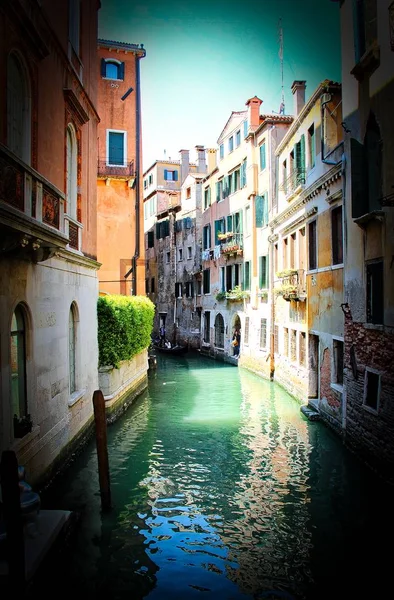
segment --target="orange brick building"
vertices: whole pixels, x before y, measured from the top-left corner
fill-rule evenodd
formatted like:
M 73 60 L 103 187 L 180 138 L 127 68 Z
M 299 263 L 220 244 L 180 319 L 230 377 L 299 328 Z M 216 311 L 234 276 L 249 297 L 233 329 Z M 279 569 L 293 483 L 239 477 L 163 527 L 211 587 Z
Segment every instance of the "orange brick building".
M 99 272 L 99 294 L 114 293 L 127 294 L 145 294 L 145 272 L 142 197 L 142 191 L 140 173 L 142 163 L 141 156 L 141 136 L 139 62 L 145 55 L 144 47 L 133 44 L 98 39 L 99 78 L 98 89 L 98 107 L 100 118 L 98 129 L 97 209 L 98 229 L 98 260 L 102 265 Z

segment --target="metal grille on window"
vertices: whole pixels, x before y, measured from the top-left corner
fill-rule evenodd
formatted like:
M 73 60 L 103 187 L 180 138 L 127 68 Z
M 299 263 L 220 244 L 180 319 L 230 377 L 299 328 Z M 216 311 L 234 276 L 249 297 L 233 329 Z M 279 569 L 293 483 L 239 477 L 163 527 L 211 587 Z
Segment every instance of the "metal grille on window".
M 78 237 L 79 229 L 78 231 L 78 226 L 70 221 L 69 224 L 69 246 L 77 250 L 79 249 Z
M 266 347 L 266 337 L 267 319 L 261 319 L 260 330 L 260 349 L 265 349 Z

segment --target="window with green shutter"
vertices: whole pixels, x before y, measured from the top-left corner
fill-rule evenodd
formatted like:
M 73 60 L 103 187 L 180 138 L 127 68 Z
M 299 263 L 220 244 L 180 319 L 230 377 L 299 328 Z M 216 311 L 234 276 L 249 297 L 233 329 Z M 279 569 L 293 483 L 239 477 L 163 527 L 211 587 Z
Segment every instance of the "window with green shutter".
M 266 167 L 266 145 L 264 141 L 260 146 L 260 170 L 264 170 Z
M 244 264 L 244 276 L 243 289 L 246 290 L 250 290 L 250 261 L 246 261 Z
M 243 126 L 244 124 L 244 138 L 246 138 L 248 134 L 248 122 L 249 121 L 245 120 Z
M 219 151 L 220 159 L 223 159 L 224 157 L 224 144 L 221 144 L 219 148 Z
M 258 228 L 263 227 L 263 197 L 259 195 L 255 197 L 255 226 Z
M 267 226 L 268 224 L 268 195 L 266 192 L 263 196 L 263 226 Z
M 268 255 L 264 256 L 260 256 L 259 259 L 259 288 L 262 289 L 267 289 L 269 286 L 268 260 Z

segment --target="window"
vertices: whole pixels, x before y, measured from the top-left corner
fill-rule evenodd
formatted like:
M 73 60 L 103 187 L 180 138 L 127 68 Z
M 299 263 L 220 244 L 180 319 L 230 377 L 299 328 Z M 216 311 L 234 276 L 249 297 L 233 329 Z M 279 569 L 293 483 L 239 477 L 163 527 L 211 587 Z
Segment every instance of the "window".
M 264 141 L 260 146 L 260 170 L 264 170 L 266 167 L 266 145 Z
M 250 235 L 251 231 L 251 212 L 250 207 L 249 205 L 245 207 L 245 235 Z
M 172 170 L 164 169 L 164 180 L 167 181 L 178 181 L 178 173 L 176 170 Z
M 304 332 L 300 332 L 299 337 L 299 361 L 301 366 L 305 367 L 306 365 L 306 333 Z
M 219 291 L 226 291 L 226 286 L 225 271 L 226 267 L 220 267 L 220 273 L 219 271 L 220 279 L 220 284 Z M 231 289 L 230 287 L 229 289 Z
M 274 270 L 276 274 L 278 271 L 278 256 L 279 252 L 278 249 L 278 245 L 277 242 L 274 246 Z
M 219 234 L 221 234 L 225 233 L 225 220 L 226 219 L 222 218 L 221 219 L 215 220 L 215 245 L 218 245 L 221 241 L 219 238 Z
M 170 262 L 170 252 L 168 252 L 170 251 L 166 252 L 166 264 L 169 264 Z
M 239 147 L 241 142 L 241 134 L 240 130 L 238 130 L 235 135 L 236 135 L 236 147 Z
M 154 232 L 153 230 L 147 232 L 147 248 L 153 248 L 154 246 Z
M 102 59 L 101 64 L 101 76 L 108 79 L 120 80 L 124 80 L 124 63 L 114 59 Z
M 265 348 L 266 350 L 267 334 L 267 319 L 263 318 L 260 323 L 260 349 L 264 350 Z
M 12 408 L 13 414 L 19 419 L 28 416 L 26 377 L 26 323 L 24 311 L 22 305 L 18 305 L 15 309 L 12 319 L 10 336 L 11 352 L 11 386 Z M 16 437 L 15 423 L 14 419 L 14 436 Z
M 279 348 L 279 329 L 278 325 L 275 325 L 274 328 L 274 353 L 277 354 L 278 354 Z
M 244 138 L 246 138 L 248 134 L 248 122 L 246 119 L 243 124 L 244 130 Z
M 244 343 L 245 345 L 249 345 L 249 324 L 250 320 L 249 317 L 246 317 L 245 320 L 245 328 L 244 339 Z
M 200 296 L 201 296 L 202 292 L 202 282 L 199 278 L 197 281 L 197 295 Z
M 293 269 L 295 268 L 295 258 L 296 238 L 296 232 L 290 235 L 290 268 Z
M 69 0 L 69 39 L 74 50 L 77 55 L 79 55 L 80 43 L 80 0 Z
M 147 181 L 148 180 L 144 179 L 143 184 L 144 189 L 146 189 L 148 185 Z
M 377 262 L 368 263 L 366 267 L 367 285 L 367 322 L 377 324 L 383 324 L 384 320 L 384 298 L 383 294 L 384 290 L 383 279 L 383 261 L 375 261 Z
M 246 172 L 247 166 L 247 159 L 244 159 L 241 166 L 241 188 L 242 188 L 246 187 L 247 183 L 247 176 Z
M 365 0 L 354 0 L 353 3 L 354 25 L 354 36 L 355 58 L 355 62 L 358 63 L 365 52 L 366 48 L 365 21 Z
M 228 141 L 228 148 L 229 152 L 232 152 L 234 147 L 234 141 L 233 136 L 231 136 Z
M 251 264 L 250 261 L 245 261 L 244 266 L 244 290 L 250 290 L 251 281 L 249 280 L 251 279 L 250 275 L 250 268 Z
M 295 330 L 290 330 L 290 359 L 293 363 L 297 361 L 297 350 L 296 345 L 297 331 Z
M 287 269 L 288 265 L 288 239 L 287 237 L 283 239 L 283 268 L 286 269 Z
M 268 225 L 268 196 L 266 193 L 261 196 L 255 196 L 255 221 L 256 227 L 264 227 Z
M 343 341 L 338 340 L 334 339 L 333 342 L 333 349 L 334 367 L 333 382 L 342 385 L 343 383 L 344 356 L 344 345 Z
M 186 199 L 191 199 L 191 187 L 188 187 L 186 190 Z
M 186 297 L 188 297 L 189 298 L 194 296 L 194 287 L 193 282 L 186 282 Z
M 151 293 L 154 293 L 155 291 L 155 279 L 153 276 L 151 279 Z
M 215 346 L 219 348 L 224 348 L 224 321 L 223 317 L 220 313 L 216 315 L 215 322 Z
M 204 342 L 206 343 L 210 343 L 210 313 L 209 311 L 205 311 L 204 316 Z
M 178 260 L 181 261 L 183 260 L 183 250 L 184 249 L 180 248 L 178 250 Z
M 220 159 L 223 159 L 224 157 L 224 144 L 221 144 L 219 147 L 219 153 Z
M 312 169 L 315 165 L 315 137 L 314 124 L 312 124 L 310 128 L 308 130 L 308 159 L 309 169 Z
M 206 250 L 211 248 L 211 227 L 209 223 L 208 225 L 204 226 L 203 229 L 203 250 Z
M 149 292 L 149 280 L 147 277 L 145 280 L 145 293 L 148 294 Z
M 31 153 L 31 116 L 30 91 L 27 78 L 25 74 L 25 70 L 15 54 L 11 53 L 8 58 L 7 65 L 7 145 L 10 150 L 26 163 L 30 165 Z
M 267 255 L 263 256 L 259 256 L 259 288 L 262 289 L 267 289 L 269 286 L 268 260 L 269 259 Z
M 78 162 L 77 143 L 75 131 L 72 125 L 68 125 L 66 133 L 66 178 L 67 214 L 75 220 L 77 219 L 77 166 Z
M 180 282 L 176 282 L 175 285 L 175 297 L 177 298 L 181 298 L 182 296 L 182 283 Z
M 287 177 L 287 162 L 285 159 L 282 164 L 282 176 L 283 190 L 285 193 L 286 195 L 287 191 L 287 184 L 288 186 Z
M 73 305 L 71 305 L 69 313 L 69 386 L 70 390 L 69 391 L 70 395 L 76 391 L 76 320 L 75 309 Z
M 219 180 L 221 181 L 216 182 L 216 201 L 219 202 L 223 199 L 223 180 Z
M 367 367 L 365 371 L 364 382 L 364 392 L 363 405 L 375 411 L 378 411 L 379 405 L 381 386 L 381 375 L 376 372 L 371 370 Z
M 316 221 L 311 221 L 308 226 L 309 246 L 309 269 L 312 270 L 317 268 L 317 250 L 316 227 Z
M 148 177 L 148 183 L 150 186 L 153 182 L 153 176 L 151 173 Z
M 283 355 L 287 357 L 288 356 L 289 348 L 289 331 L 287 327 L 285 327 L 283 331 Z
M 203 274 L 203 286 L 204 294 L 209 294 L 210 292 L 210 269 L 204 269 Z
M 209 187 L 204 190 L 204 210 L 208 208 L 211 204 L 211 192 L 210 187 Z
M 334 208 L 331 212 L 331 218 L 332 240 L 332 261 L 333 265 L 339 264 L 343 264 L 343 243 L 342 220 L 342 206 Z
M 187 258 L 188 260 L 192 259 L 192 246 L 188 246 L 187 249 Z
M 295 158 L 296 178 L 294 182 L 294 188 L 301 184 L 305 184 L 305 136 L 301 134 L 300 141 L 295 144 Z
M 126 132 L 116 131 L 107 130 L 107 164 L 110 165 L 122 166 L 126 166 Z

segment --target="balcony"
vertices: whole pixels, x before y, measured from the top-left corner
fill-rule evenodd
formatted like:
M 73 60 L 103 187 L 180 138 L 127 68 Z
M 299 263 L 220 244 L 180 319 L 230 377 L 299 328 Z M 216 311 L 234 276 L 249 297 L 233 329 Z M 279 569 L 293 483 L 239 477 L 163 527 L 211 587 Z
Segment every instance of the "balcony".
M 285 193 L 287 199 L 293 196 L 298 188 L 302 189 L 305 184 L 306 178 L 306 173 L 305 169 L 295 168 L 297 169 L 293 169 L 289 176 L 286 177 L 279 186 L 279 190 Z
M 228 257 L 235 256 L 239 256 L 243 254 L 243 233 L 235 233 L 229 232 L 223 235 L 227 236 L 221 240 L 221 253 Z
M 163 218 L 169 214 L 169 212 L 177 212 L 181 210 L 181 201 L 180 192 L 169 192 L 157 191 L 157 218 Z
M 98 159 L 98 178 L 110 180 L 111 179 L 116 179 L 123 180 L 131 182 L 130 188 L 134 182 L 136 174 L 135 175 L 134 161 L 124 161 L 124 164 L 114 165 L 109 164 L 106 158 L 102 159 Z
M 284 300 L 289 301 L 293 300 L 298 301 L 305 301 L 307 297 L 306 288 L 305 269 L 288 269 L 277 273 L 276 276 L 280 281 L 280 285 L 274 288 L 276 295 L 282 296 Z
M 67 247 L 68 239 L 64 229 L 64 194 L 35 170 L 19 159 L 4 146 L 0 144 L 0 253 L 9 256 L 13 256 L 39 262 L 46 260 L 52 256 L 56 251 Z

